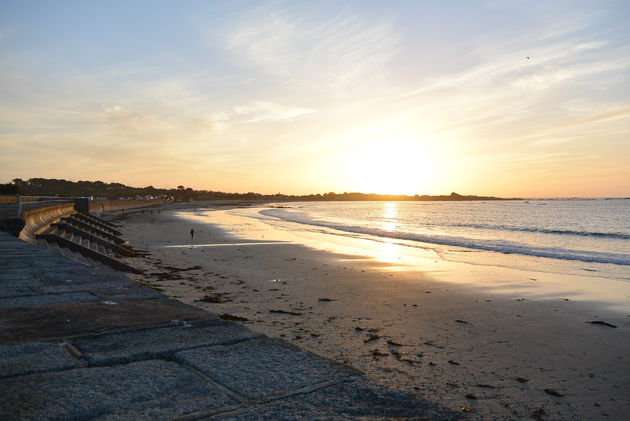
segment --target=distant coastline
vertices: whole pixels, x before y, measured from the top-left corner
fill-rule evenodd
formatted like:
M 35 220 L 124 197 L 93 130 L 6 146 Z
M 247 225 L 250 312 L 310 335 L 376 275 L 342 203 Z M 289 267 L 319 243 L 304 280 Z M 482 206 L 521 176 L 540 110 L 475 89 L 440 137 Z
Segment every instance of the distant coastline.
M 279 193 L 275 194 L 262 194 L 253 192 L 241 193 L 235 193 L 207 190 L 197 190 L 181 185 L 174 189 L 156 188 L 152 186 L 142 187 L 133 187 L 118 183 L 105 183 L 101 181 L 80 181 L 76 182 L 60 179 L 32 178 L 25 180 L 15 178 L 11 183 L 0 184 L 0 194 L 18 194 L 36 196 L 86 196 L 103 199 L 123 199 L 132 198 L 136 199 L 171 198 L 176 201 L 205 200 L 243 200 L 280 201 L 478 201 L 501 200 L 524 200 L 520 198 L 503 198 L 491 196 L 463 195 L 454 192 L 447 195 L 395 195 L 353 192 L 336 193 L 330 192 L 321 194 L 293 195 Z

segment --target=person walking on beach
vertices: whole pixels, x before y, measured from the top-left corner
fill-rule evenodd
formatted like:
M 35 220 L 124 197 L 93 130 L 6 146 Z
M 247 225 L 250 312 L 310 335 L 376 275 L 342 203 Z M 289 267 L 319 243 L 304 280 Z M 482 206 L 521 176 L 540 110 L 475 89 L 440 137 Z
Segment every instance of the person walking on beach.
M 191 238 L 192 241 L 193 239 L 195 230 L 194 232 L 194 227 L 193 230 L 192 228 L 190 232 Z

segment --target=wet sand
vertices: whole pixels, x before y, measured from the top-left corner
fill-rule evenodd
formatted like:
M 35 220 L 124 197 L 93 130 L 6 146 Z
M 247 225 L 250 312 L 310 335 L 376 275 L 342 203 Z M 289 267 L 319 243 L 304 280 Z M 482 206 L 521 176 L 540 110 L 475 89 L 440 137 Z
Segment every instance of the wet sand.
M 135 247 L 149 252 L 146 256 L 126 260 L 131 264 L 146 271 L 145 275 L 134 275 L 134 279 L 178 299 L 217 314 L 240 317 L 252 329 L 270 336 L 283 338 L 301 347 L 357 368 L 370 378 L 400 389 L 413 392 L 452 409 L 475 411 L 465 413 L 465 419 L 623 420 L 630 410 L 629 315 L 598 307 L 597 303 L 561 298 L 538 300 L 507 291 L 500 294 L 487 289 L 473 288 L 442 281 L 418 270 L 408 270 L 361 256 L 332 253 L 285 241 L 289 239 L 267 227 L 245 226 L 235 228 L 236 232 L 259 231 L 254 240 L 235 237 L 212 225 L 178 218 L 172 209 L 126 215 L 120 221 L 125 238 Z M 587 323 L 591 321 L 604 321 L 618 327 Z M 196 231 L 191 247 L 190 228 Z

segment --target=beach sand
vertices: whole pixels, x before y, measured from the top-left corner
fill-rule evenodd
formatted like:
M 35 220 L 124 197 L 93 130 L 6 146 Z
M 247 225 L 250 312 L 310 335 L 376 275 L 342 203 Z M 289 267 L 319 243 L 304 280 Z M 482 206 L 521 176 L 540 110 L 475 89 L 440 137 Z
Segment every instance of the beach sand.
M 229 234 L 213 225 L 178 218 L 174 209 L 113 216 L 121 225 L 124 236 L 134 247 L 149 252 L 142 257 L 126 259 L 128 263 L 147 272 L 143 275 L 133 275 L 134 281 L 148 285 L 182 301 L 216 314 L 239 316 L 249 328 L 272 337 L 279 337 L 315 353 L 350 365 L 364 372 L 366 376 L 389 386 L 414 393 L 452 409 L 469 408 L 475 412 L 465 412 L 464 419 L 624 420 L 630 412 L 630 315 L 599 308 L 593 303 L 562 298 L 544 299 L 525 298 L 508 288 L 503 292 L 442 281 L 429 273 L 397 267 L 353 254 L 338 254 L 280 240 L 289 240 L 269 227 L 255 226 L 234 227 L 236 232 L 258 231 L 258 238 L 246 240 Z M 605 321 L 618 327 L 587 323 L 595 320 Z M 196 231 L 191 248 L 190 228 Z

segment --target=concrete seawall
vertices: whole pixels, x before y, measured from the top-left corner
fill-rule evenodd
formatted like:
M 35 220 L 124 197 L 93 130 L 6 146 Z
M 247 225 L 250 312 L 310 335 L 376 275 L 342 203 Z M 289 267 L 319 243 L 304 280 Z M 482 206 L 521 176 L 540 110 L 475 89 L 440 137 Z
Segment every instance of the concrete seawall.
M 7 202 L 5 207 L 0 207 L 0 211 L 5 210 L 6 212 L 0 214 L 0 231 L 4 231 L 16 236 L 25 241 L 35 243 L 35 233 L 42 228 L 58 219 L 78 211 L 95 214 L 161 205 L 170 202 L 165 199 L 139 200 L 103 200 L 69 199 L 65 203 L 51 204 L 44 203 L 41 207 L 23 210 L 18 217 L 18 206 L 15 198 L 9 197 L 13 202 Z M 37 205 L 37 201 L 27 205 L 30 206 Z
M 98 214 L 129 209 L 136 209 L 159 205 L 166 203 L 165 199 L 145 200 L 90 200 L 86 198 L 56 198 L 26 197 L 23 203 L 19 200 L 23 197 L 16 197 L 15 203 L 6 205 L 6 215 L 0 213 L 0 231 L 4 231 L 26 242 L 42 247 L 91 267 L 100 267 L 104 265 L 124 271 L 137 272 L 134 268 L 121 262 L 118 258 L 122 255 L 128 255 L 134 252 L 118 245 L 124 241 L 116 238 L 120 233 L 111 225 L 91 214 Z
M 29 210 L 22 213 L 21 217 L 24 222 L 24 226 L 19 235 L 19 239 L 35 244 L 36 240 L 35 233 L 40 229 L 64 216 L 70 215 L 75 212 L 75 208 L 74 204 L 60 204 L 37 209 Z
M 154 206 L 168 203 L 169 201 L 165 199 L 154 199 L 152 200 L 93 200 L 88 202 L 89 212 L 100 213 L 111 211 L 124 210 Z

